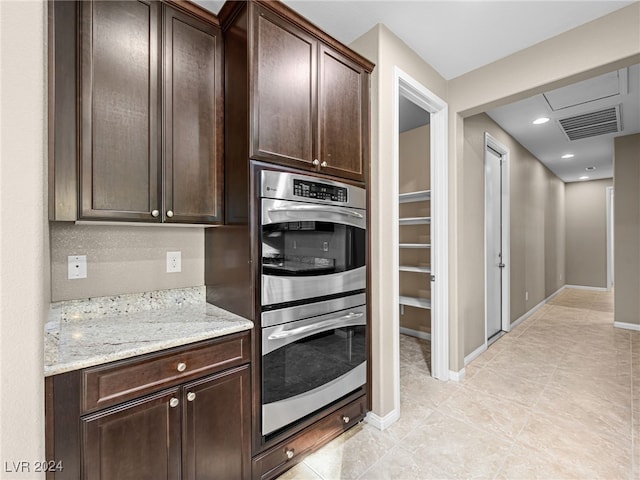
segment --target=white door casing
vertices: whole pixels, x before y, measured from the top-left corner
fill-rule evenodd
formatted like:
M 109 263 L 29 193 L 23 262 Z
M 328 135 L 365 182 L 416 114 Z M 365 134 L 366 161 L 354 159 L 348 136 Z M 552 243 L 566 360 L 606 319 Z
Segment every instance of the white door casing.
M 485 346 L 489 339 L 501 331 L 510 332 L 510 249 L 509 192 L 509 152 L 507 148 L 486 132 L 485 137 L 485 251 Z
M 393 217 L 390 221 L 394 239 L 393 268 L 396 275 L 393 285 L 393 303 L 399 305 L 399 277 L 398 232 L 399 208 L 398 204 L 399 150 L 399 100 L 401 95 L 430 113 L 430 163 L 431 185 L 431 244 L 432 248 L 431 261 L 432 274 L 436 281 L 431 281 L 432 303 L 431 315 L 432 319 L 431 341 L 432 345 L 431 373 L 433 377 L 442 380 L 449 380 L 449 313 L 448 234 L 448 104 L 399 68 L 394 67 L 394 177 L 391 182 L 394 200 Z M 396 408 L 399 409 L 400 397 L 399 338 L 399 309 L 395 309 L 393 321 L 394 349 L 394 395 Z

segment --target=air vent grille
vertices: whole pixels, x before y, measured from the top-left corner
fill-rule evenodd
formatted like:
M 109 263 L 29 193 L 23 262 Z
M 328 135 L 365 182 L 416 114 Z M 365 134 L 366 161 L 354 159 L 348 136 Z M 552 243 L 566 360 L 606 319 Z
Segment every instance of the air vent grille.
M 601 110 L 558 120 L 562 128 L 568 139 L 572 141 L 600 135 L 621 132 L 620 105 Z

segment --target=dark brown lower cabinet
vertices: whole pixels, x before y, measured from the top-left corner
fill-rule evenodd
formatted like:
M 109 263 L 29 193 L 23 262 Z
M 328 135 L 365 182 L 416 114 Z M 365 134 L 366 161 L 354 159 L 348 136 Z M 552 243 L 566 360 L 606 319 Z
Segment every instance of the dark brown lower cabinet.
M 63 465 L 62 471 L 50 472 L 47 478 L 51 480 L 217 480 L 251 479 L 251 423 L 250 358 L 249 331 L 191 345 L 46 378 L 47 457 Z
M 244 366 L 229 373 L 197 381 L 183 387 L 185 402 L 183 412 L 183 480 L 232 479 L 250 479 L 250 414 L 251 402 L 249 366 Z
M 172 407 L 172 402 L 179 397 L 179 389 L 174 389 L 137 401 L 129 402 L 121 406 L 106 410 L 82 419 L 82 436 L 84 473 L 83 478 L 90 479 L 148 480 L 179 479 L 181 470 L 181 422 L 179 405 Z
M 249 380 L 249 366 L 244 366 L 232 371 L 212 376 L 109 409 L 82 418 L 82 432 L 84 480 L 175 480 L 238 479 L 249 478 L 250 453 L 249 448 L 250 432 L 248 418 L 250 407 Z

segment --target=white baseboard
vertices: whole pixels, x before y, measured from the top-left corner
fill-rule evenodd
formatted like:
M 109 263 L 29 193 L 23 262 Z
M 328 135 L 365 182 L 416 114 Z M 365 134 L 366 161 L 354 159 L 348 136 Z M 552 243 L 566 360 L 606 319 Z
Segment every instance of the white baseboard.
M 465 367 L 467 365 L 478 357 L 487 350 L 487 345 L 485 342 L 476 349 L 464 358 L 464 363 Z
M 594 287 L 590 286 L 572 285 L 565 285 L 565 288 L 569 288 L 585 290 L 598 291 L 606 292 L 610 290 L 605 287 Z
M 455 382 L 459 382 L 463 380 L 465 376 L 465 370 L 463 367 L 461 370 L 456 372 L 451 370 L 449 372 L 449 379 Z
M 403 327 L 400 327 L 399 330 L 400 333 L 425 340 L 431 341 L 431 334 L 429 333 Z
M 375 427 L 382 431 L 388 428 L 396 422 L 400 417 L 400 411 L 396 408 L 386 415 L 382 417 L 372 412 L 368 412 L 365 418 L 365 421 Z
M 560 293 L 566 288 L 568 288 L 571 286 L 564 285 L 555 292 L 550 295 L 543 300 L 520 317 L 515 321 L 511 323 L 511 329 L 517 326 L 531 316 L 538 310 L 556 296 Z
M 635 324 L 623 322 L 616 322 L 618 321 L 614 322 L 614 327 L 624 329 L 636 331 L 640 331 L 640 324 Z

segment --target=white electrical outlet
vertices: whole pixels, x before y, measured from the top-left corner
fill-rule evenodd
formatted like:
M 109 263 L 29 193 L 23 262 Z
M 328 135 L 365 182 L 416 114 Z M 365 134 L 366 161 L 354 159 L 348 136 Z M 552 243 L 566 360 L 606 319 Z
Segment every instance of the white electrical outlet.
M 86 255 L 73 255 L 68 257 L 68 279 L 78 279 L 87 278 L 87 264 Z
M 175 251 L 173 252 L 167 252 L 166 261 L 166 269 L 167 273 L 172 273 L 181 272 L 181 251 Z

